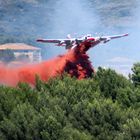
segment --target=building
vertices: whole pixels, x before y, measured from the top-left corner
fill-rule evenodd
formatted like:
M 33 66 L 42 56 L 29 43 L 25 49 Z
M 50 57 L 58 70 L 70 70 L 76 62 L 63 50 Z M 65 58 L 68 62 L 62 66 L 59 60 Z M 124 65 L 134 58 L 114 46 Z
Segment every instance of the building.
M 41 60 L 41 49 L 36 47 L 33 47 L 33 46 L 22 43 L 6 43 L 8 44 L 4 44 L 0 45 L 0 51 L 11 50 L 12 50 L 13 53 L 17 61 L 24 61 L 24 59 L 27 61 L 32 63 L 33 61 L 33 63 L 36 62 L 40 62 Z

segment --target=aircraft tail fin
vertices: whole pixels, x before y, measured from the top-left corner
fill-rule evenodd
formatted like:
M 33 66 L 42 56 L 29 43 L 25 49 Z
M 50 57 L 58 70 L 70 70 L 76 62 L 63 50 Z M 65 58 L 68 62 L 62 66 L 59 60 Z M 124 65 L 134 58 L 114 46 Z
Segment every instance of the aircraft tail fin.
M 67 39 L 71 39 L 71 35 L 69 33 L 67 36 Z

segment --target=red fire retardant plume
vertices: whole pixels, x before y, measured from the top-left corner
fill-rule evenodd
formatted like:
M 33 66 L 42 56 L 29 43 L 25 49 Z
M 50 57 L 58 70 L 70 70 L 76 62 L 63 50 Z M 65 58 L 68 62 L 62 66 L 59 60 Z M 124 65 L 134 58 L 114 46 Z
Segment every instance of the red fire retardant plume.
M 15 86 L 19 83 L 17 82 L 26 82 L 32 85 L 36 84 L 35 83 L 35 78 L 37 74 L 39 76 L 41 80 L 46 81 L 53 77 L 55 77 L 64 73 L 65 72 L 67 72 L 70 76 L 74 76 L 79 79 L 87 78 L 91 76 L 94 71 L 89 60 L 89 58 L 86 52 L 91 46 L 87 44 L 85 44 L 76 45 L 78 46 L 71 50 L 70 50 L 65 54 L 52 59 L 47 61 L 42 62 L 38 64 L 34 64 L 15 68 L 10 68 L 3 65 L 0 65 L 0 84 L 2 84 L 11 86 Z

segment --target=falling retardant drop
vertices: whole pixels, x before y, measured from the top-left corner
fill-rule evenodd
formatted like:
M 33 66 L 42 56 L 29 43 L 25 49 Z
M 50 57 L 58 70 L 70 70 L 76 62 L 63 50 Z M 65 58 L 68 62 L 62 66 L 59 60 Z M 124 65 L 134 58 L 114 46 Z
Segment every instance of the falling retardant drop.
M 37 64 L 33 64 L 19 67 L 10 68 L 6 66 L 2 65 L 0 65 L 0 84 L 11 86 L 15 86 L 20 82 L 25 82 L 30 84 L 31 85 L 35 85 L 36 74 L 42 81 L 47 81 L 51 78 L 61 75 L 65 72 L 69 74 L 70 76 L 74 76 L 78 79 L 81 79 L 91 77 L 94 70 L 92 66 L 88 56 L 86 53 L 87 51 L 91 46 L 87 44 L 88 45 L 84 44 L 80 43 L 82 44 L 76 46 L 74 49 L 69 50 L 63 55 L 58 56 L 49 60 Z

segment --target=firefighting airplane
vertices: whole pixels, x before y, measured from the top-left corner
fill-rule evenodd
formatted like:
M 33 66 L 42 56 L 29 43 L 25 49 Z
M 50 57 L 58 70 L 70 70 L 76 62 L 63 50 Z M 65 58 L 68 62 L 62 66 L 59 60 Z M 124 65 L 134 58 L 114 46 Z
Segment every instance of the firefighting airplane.
M 82 37 L 78 38 L 71 38 L 69 34 L 66 39 L 39 39 L 35 40 L 38 42 L 49 43 L 55 43 L 57 47 L 58 46 L 63 46 L 67 49 L 71 49 L 75 48 L 78 44 L 83 43 L 83 44 L 87 44 L 87 43 L 93 47 L 98 44 L 101 43 L 106 43 L 113 39 L 115 39 L 127 36 L 129 35 L 127 34 L 116 35 L 110 36 L 94 37 L 89 34 Z

